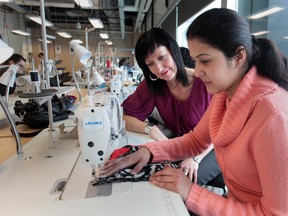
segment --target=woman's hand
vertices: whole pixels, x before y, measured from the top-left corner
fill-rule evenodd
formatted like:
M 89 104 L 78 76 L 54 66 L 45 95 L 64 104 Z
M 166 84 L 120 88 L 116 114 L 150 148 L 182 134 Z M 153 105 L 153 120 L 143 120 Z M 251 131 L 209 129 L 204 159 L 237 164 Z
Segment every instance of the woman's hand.
M 190 189 L 193 184 L 193 182 L 186 176 L 185 175 L 182 170 L 173 168 L 172 169 L 169 165 L 162 170 L 153 174 L 149 179 L 150 182 L 155 185 L 161 188 L 163 188 L 177 193 L 181 195 L 181 196 L 184 201 L 187 199 Z
M 189 158 L 184 160 L 183 160 L 181 164 L 180 163 L 180 168 L 184 173 L 184 174 L 188 176 L 191 181 L 192 181 L 193 178 L 194 183 L 197 183 L 197 174 L 199 166 L 199 164 L 192 159 L 194 158 Z
M 122 157 L 115 159 L 107 161 L 102 167 L 100 171 L 100 175 L 103 176 L 107 177 L 112 175 L 113 174 L 118 171 L 136 164 L 136 165 L 132 171 L 131 170 L 131 175 L 134 175 L 141 171 L 143 167 L 147 164 L 151 156 L 151 153 L 148 148 L 144 147 L 142 147 L 137 151 L 124 157 Z
M 154 125 L 149 134 L 149 135 L 151 138 L 157 141 L 168 140 L 168 138 L 163 134 L 159 128 L 155 125 L 155 127 Z

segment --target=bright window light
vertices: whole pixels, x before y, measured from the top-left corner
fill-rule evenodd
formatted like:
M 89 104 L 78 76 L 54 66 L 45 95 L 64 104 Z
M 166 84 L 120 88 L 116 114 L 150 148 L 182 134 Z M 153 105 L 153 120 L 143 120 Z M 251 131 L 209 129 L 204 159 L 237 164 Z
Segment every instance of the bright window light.
M 270 9 L 269 9 L 261 12 L 249 17 L 251 19 L 259 19 L 270 15 L 281 11 L 285 9 L 281 7 L 275 7 Z

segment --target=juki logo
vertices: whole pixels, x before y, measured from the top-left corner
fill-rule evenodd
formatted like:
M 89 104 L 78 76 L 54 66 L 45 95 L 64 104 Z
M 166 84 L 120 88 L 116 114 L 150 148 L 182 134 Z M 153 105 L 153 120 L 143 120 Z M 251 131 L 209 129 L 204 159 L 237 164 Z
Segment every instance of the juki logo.
M 89 122 L 85 122 L 85 125 L 89 126 L 92 125 L 101 125 L 104 123 L 101 121 L 87 121 Z

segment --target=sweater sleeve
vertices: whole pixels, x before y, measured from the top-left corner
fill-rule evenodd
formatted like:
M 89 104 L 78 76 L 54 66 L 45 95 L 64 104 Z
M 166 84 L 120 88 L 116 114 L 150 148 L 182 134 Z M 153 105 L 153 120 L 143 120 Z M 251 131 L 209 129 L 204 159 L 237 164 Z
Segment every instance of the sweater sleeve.
M 259 175 L 262 192 L 260 200 L 258 201 L 253 200 L 244 202 L 239 201 L 233 194 L 226 199 L 197 185 L 193 185 L 186 201 L 187 208 L 199 215 L 204 215 L 215 216 L 220 215 L 224 216 L 229 215 L 266 216 L 271 215 L 284 216 L 288 215 L 288 185 L 286 180 L 288 177 L 287 160 L 288 162 L 288 139 L 286 131 L 288 131 L 288 122 L 286 118 L 280 115 L 276 115 L 267 119 L 255 136 L 255 139 L 257 144 L 253 146 L 253 152 Z M 274 133 L 275 131 L 279 131 L 279 133 Z
M 251 145 L 253 157 L 255 161 L 259 178 L 259 183 L 255 179 L 253 183 L 261 186 L 261 190 L 260 194 L 253 194 L 253 192 L 245 191 L 239 184 L 237 189 L 233 188 L 228 193 L 228 198 L 225 198 L 195 184 L 191 188 L 187 200 L 185 200 L 187 208 L 191 211 L 202 216 L 226 216 L 230 215 L 257 216 L 270 216 L 274 215 L 281 216 L 288 215 L 288 185 L 286 180 L 288 177 L 287 160 L 288 162 L 288 138 L 287 134 L 288 128 L 288 121 L 286 117 L 279 114 L 275 114 L 267 118 L 256 132 L 251 138 Z M 199 123 L 194 130 L 184 136 L 166 141 L 150 143 L 146 144 L 153 155 L 153 161 L 170 160 L 176 160 L 181 159 L 198 154 L 209 145 L 209 131 L 206 126 L 210 110 L 210 106 Z
M 211 142 L 208 126 L 208 120 L 210 113 L 210 105 L 200 121 L 194 129 L 188 133 L 180 137 L 163 141 L 149 143 L 145 145 L 151 152 L 153 156 L 153 161 L 159 161 L 168 160 L 173 161 L 180 160 L 201 154 L 204 151 L 210 146 Z

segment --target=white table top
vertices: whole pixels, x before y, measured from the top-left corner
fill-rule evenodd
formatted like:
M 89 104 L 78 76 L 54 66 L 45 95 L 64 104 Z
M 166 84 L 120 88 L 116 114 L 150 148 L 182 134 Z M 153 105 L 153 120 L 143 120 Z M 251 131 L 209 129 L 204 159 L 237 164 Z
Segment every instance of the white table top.
M 78 140 L 68 139 L 59 139 L 59 129 L 55 127 L 54 137 L 56 141 L 55 148 L 48 150 L 49 142 L 49 134 L 48 129 L 44 130 L 23 147 L 24 155 L 15 155 L 0 165 L 0 215 L 7 216 L 49 216 L 77 216 L 81 215 L 86 216 L 98 215 L 105 216 L 112 216 L 116 215 L 123 216 L 135 215 L 140 216 L 189 216 L 184 203 L 179 195 L 159 188 L 152 185 L 148 182 L 131 183 L 131 190 L 117 193 L 113 193 L 109 196 L 103 197 L 86 198 L 82 197 L 62 197 L 63 192 L 54 193 L 50 193 L 57 180 L 68 179 L 68 184 L 73 173 L 80 168 L 80 176 L 84 169 L 90 174 L 89 168 L 78 160 L 80 152 L 80 148 L 76 146 Z M 128 132 L 128 143 L 133 144 L 147 142 L 147 136 L 134 133 Z M 86 182 L 82 183 L 81 181 L 75 189 L 76 194 L 78 189 L 85 186 Z M 69 130 L 73 128 L 70 121 L 65 129 Z M 84 176 L 89 174 L 84 172 Z M 30 156 L 31 159 L 27 160 Z

